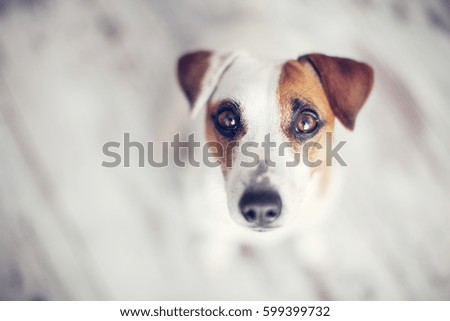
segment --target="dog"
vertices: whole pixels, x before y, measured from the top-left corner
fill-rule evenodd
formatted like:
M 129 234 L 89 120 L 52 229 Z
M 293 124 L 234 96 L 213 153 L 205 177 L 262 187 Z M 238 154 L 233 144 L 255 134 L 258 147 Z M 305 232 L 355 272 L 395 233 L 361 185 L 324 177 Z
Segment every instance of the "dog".
M 224 179 L 228 209 L 232 219 L 239 225 L 251 230 L 261 232 L 270 231 L 291 225 L 294 220 L 303 224 L 317 216 L 317 208 L 326 203 L 333 181 L 333 175 L 326 156 L 331 147 L 336 117 L 347 130 L 353 130 L 358 113 L 370 94 L 374 80 L 374 70 L 367 64 L 350 59 L 315 53 L 303 55 L 296 60 L 280 61 L 264 60 L 241 51 L 224 53 L 202 50 L 185 54 L 179 58 L 177 67 L 178 81 L 190 104 L 192 118 L 204 111 L 205 137 L 221 166 Z M 253 147 L 254 166 L 242 166 L 248 159 L 248 150 L 239 150 L 239 146 Z M 303 155 L 303 162 L 295 163 L 297 155 Z M 284 146 L 278 153 L 271 153 L 277 146 Z

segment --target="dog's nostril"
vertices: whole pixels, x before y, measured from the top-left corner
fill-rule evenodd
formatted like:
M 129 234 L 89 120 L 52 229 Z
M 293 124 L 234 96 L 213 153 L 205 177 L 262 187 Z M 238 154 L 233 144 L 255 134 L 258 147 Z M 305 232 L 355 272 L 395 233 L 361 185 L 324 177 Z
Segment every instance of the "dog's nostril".
M 267 215 L 268 218 L 276 218 L 278 215 L 278 213 L 272 210 L 269 210 L 266 215 Z
M 256 212 L 253 210 L 248 210 L 243 213 L 245 219 L 249 222 L 253 222 L 255 221 L 257 217 L 256 216 Z
M 246 221 L 247 221 L 261 227 L 268 226 L 280 216 L 282 205 L 281 199 L 278 193 L 272 190 L 264 189 L 257 189 L 253 188 L 245 191 L 239 203 L 240 210 Z

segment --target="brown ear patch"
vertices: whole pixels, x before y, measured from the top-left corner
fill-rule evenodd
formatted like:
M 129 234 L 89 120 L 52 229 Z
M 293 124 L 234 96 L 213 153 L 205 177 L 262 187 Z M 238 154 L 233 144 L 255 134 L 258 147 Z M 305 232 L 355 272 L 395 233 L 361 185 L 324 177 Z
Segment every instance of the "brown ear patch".
M 212 56 L 212 51 L 197 51 L 192 53 L 188 53 L 179 58 L 178 63 L 177 72 L 178 76 L 178 80 L 184 92 L 192 107 L 198 96 L 201 89 L 202 80 L 208 69 L 210 57 Z
M 373 69 L 366 64 L 349 59 L 336 57 L 332 57 L 320 54 L 308 54 L 298 58 L 299 61 L 307 61 L 313 66 L 319 77 L 331 107 L 334 113 L 346 128 L 353 130 L 358 112 L 362 107 L 369 95 L 373 85 Z

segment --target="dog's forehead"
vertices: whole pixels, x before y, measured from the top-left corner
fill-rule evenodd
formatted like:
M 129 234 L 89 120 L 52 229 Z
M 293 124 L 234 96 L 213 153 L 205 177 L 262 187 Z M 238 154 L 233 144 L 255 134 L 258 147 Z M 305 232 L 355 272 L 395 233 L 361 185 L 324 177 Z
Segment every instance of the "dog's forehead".
M 232 98 L 243 104 L 247 101 L 258 97 L 263 98 L 275 88 L 279 78 L 282 63 L 275 61 L 258 59 L 249 55 L 242 55 L 236 59 L 223 75 L 219 83 L 213 96 L 213 100 L 227 99 Z
M 325 110 L 327 113 L 331 111 L 324 91 L 319 78 L 313 67 L 307 63 L 295 60 L 281 61 L 260 59 L 247 54 L 237 58 L 223 75 L 212 97 L 212 101 L 216 102 L 225 99 L 232 99 L 239 103 L 243 109 L 256 105 L 268 108 L 283 105 L 286 107 L 290 107 L 290 100 L 296 98 L 303 98 L 319 108 Z M 259 112 L 263 111 L 259 108 Z

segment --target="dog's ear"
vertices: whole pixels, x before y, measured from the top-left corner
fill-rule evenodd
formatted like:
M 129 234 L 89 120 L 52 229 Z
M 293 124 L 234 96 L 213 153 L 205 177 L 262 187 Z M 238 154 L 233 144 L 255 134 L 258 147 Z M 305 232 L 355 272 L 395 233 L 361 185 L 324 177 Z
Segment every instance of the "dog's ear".
M 225 71 L 239 54 L 239 52 L 234 52 L 222 54 L 209 51 L 198 51 L 185 54 L 179 58 L 177 70 L 179 83 L 183 90 L 190 104 L 192 117 L 194 117 L 199 111 L 208 101 L 213 93 L 221 77 Z
M 307 61 L 312 65 L 319 77 L 333 112 L 346 128 L 353 130 L 355 125 L 356 117 L 370 93 L 373 83 L 373 69 L 367 64 L 344 58 L 326 56 L 321 54 L 314 53 L 298 57 L 299 61 Z

